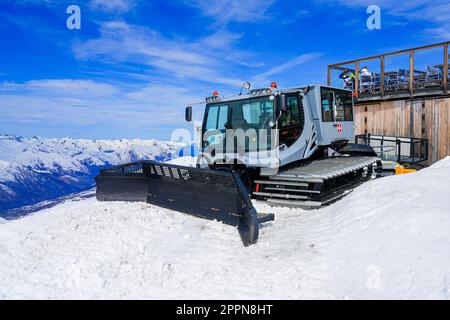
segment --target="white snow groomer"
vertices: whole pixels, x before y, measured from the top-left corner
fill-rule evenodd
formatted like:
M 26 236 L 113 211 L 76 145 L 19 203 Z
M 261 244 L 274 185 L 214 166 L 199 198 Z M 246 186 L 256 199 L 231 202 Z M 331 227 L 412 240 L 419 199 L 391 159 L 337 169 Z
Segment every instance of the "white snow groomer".
M 251 198 L 263 200 L 275 206 L 315 208 L 335 201 L 347 193 L 356 185 L 380 175 L 382 170 L 381 161 L 370 146 L 351 143 L 354 139 L 353 102 L 351 91 L 317 85 L 305 87 L 278 89 L 275 82 L 268 88 L 250 90 L 250 83 L 245 83 L 244 88 L 249 92 L 226 98 L 220 97 L 217 93 L 207 98 L 202 127 L 203 141 L 196 168 L 173 165 L 151 161 L 143 161 L 117 166 L 103 170 L 97 178 L 97 199 L 101 201 L 142 201 L 208 219 L 215 219 L 237 227 L 245 245 L 255 243 L 258 237 L 259 223 L 275 218 L 272 214 L 258 214 L 252 204 Z M 192 105 L 186 108 L 186 121 L 192 121 Z

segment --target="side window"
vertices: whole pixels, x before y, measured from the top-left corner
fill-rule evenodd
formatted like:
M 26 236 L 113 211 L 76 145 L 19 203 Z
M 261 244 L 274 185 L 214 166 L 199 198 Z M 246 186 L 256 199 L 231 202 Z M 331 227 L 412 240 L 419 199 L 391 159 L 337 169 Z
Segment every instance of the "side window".
M 298 97 L 296 96 L 287 96 L 286 99 L 286 107 L 288 112 L 284 113 L 280 119 L 281 127 L 285 127 L 295 125 L 300 125 L 301 121 L 300 112 L 298 101 Z
M 325 122 L 332 122 L 333 120 L 333 115 L 331 96 L 331 91 L 325 88 L 321 88 L 321 96 L 322 116 L 322 121 Z
M 346 92 L 343 98 L 344 104 L 344 121 L 353 121 L 353 101 L 352 94 Z
M 353 121 L 353 108 L 352 93 L 347 91 L 339 90 L 331 90 L 326 88 L 322 88 L 321 91 L 322 122 L 345 121 Z M 333 96 L 336 110 L 334 115 L 333 106 Z

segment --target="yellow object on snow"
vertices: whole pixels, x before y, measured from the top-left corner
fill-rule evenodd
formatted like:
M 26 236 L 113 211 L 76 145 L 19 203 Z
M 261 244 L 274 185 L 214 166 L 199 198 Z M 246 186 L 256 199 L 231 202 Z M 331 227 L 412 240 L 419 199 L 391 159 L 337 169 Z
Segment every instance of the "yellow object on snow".
M 416 172 L 416 170 L 414 169 L 405 169 L 404 167 L 397 163 L 395 170 L 396 174 L 396 175 L 409 173 Z

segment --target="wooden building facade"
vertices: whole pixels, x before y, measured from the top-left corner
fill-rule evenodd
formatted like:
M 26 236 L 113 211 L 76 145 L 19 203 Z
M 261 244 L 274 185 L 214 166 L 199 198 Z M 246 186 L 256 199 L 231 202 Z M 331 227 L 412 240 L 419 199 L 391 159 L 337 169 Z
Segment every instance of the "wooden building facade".
M 410 137 L 428 139 L 428 160 L 427 164 L 431 164 L 445 157 L 450 155 L 450 97 L 427 97 L 429 98 L 408 99 L 385 101 L 357 102 L 355 105 L 355 114 L 356 134 L 368 134 L 401 137 Z

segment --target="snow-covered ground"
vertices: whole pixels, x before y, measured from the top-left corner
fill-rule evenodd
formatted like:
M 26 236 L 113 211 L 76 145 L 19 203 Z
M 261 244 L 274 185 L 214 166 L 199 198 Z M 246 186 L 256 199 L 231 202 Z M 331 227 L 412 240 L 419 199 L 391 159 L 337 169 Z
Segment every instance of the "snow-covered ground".
M 450 195 L 450 157 L 433 166 L 413 174 L 388 177 L 366 183 L 337 203 L 318 210 L 306 211 L 298 209 L 272 208 L 261 202 L 254 203 L 259 212 L 275 212 L 276 220 L 263 226 L 258 243 L 249 247 L 243 247 L 236 229 L 216 222 L 203 220 L 143 203 L 101 203 L 93 199 L 76 199 L 21 219 L 0 224 L 0 298 L 228 298 L 233 299 L 296 298 L 370 298 L 390 298 L 450 299 L 450 213 L 448 202 Z

